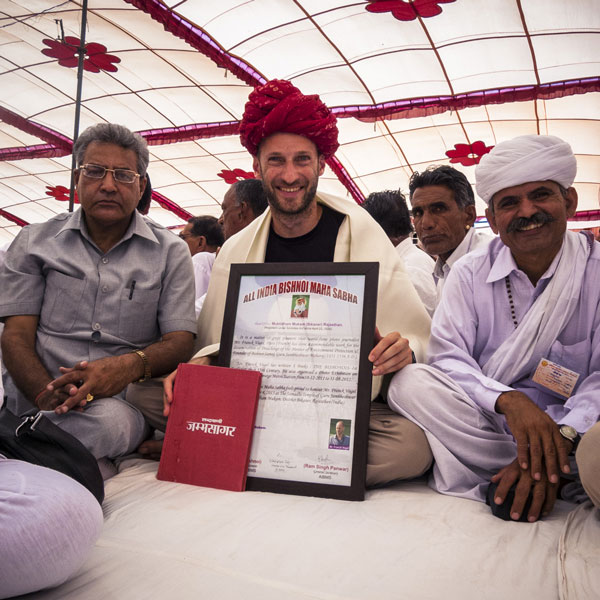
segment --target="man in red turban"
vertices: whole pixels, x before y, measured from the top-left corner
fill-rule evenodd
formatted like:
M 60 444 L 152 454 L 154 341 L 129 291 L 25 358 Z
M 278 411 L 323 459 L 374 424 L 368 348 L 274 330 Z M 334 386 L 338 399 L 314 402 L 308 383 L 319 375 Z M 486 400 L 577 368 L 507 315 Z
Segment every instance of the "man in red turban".
M 275 80 L 255 89 L 250 95 L 240 127 L 241 142 L 252 153 L 255 176 L 262 181 L 269 206 L 265 212 L 244 229 L 227 240 L 215 261 L 205 303 L 198 321 L 198 338 L 200 350 L 192 362 L 204 364 L 218 351 L 231 263 L 258 262 L 379 262 L 376 340 L 368 358 L 374 366 L 371 410 L 366 484 L 373 485 L 419 476 L 431 465 L 431 452 L 422 430 L 390 409 L 379 394 L 383 375 L 397 371 L 412 362 L 412 353 L 423 359 L 428 340 L 430 320 L 391 243 L 383 231 L 367 213 L 351 200 L 336 197 L 317 191 L 319 177 L 324 172 L 326 161 L 338 149 L 336 119 L 317 95 L 306 96 L 288 82 Z M 172 398 L 172 377 L 165 381 L 164 413 L 168 415 Z M 286 435 L 278 428 L 266 427 L 260 435 L 272 435 Z M 327 451 L 327 435 L 322 450 Z M 306 399 L 310 397 L 310 391 L 305 389 Z

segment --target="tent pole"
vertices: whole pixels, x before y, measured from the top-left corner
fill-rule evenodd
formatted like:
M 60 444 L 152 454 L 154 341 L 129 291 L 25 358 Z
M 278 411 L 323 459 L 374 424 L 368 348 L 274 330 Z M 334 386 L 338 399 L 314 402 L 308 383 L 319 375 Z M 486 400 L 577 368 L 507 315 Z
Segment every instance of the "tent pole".
M 83 66 L 85 54 L 85 40 L 87 21 L 87 0 L 83 0 L 82 5 L 82 18 L 81 25 L 80 44 L 78 50 L 77 92 L 76 95 L 75 114 L 73 140 L 73 146 L 78 138 L 81 106 L 82 83 L 83 77 Z M 69 205 L 69 212 L 73 212 L 74 206 L 74 172 L 76 167 L 75 156 L 76 155 L 72 154 L 71 180 L 70 184 Z

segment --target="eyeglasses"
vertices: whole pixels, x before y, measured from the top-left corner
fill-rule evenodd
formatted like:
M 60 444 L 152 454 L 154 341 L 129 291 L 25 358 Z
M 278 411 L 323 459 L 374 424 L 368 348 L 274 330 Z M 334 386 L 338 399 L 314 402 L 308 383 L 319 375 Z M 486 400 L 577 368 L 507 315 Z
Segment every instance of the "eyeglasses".
M 112 173 L 114 180 L 120 183 L 131 184 L 135 182 L 141 175 L 129 169 L 110 169 L 103 166 L 90 164 L 85 164 L 80 167 L 81 172 L 87 177 L 94 179 L 103 179 L 108 171 Z
M 180 238 L 184 240 L 189 237 L 196 237 L 192 235 L 194 234 L 189 233 L 185 233 L 181 232 L 178 234 L 179 238 Z

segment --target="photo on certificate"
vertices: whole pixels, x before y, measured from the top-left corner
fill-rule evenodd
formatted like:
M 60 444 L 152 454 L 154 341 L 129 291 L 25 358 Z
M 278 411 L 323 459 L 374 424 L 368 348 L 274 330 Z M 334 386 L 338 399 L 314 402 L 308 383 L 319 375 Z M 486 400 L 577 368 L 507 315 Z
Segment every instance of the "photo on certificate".
M 222 366 L 261 371 L 262 383 L 251 449 L 246 489 L 354 500 L 364 500 L 371 393 L 372 366 L 368 358 L 374 339 L 379 264 L 375 263 L 258 263 L 231 265 L 218 364 Z

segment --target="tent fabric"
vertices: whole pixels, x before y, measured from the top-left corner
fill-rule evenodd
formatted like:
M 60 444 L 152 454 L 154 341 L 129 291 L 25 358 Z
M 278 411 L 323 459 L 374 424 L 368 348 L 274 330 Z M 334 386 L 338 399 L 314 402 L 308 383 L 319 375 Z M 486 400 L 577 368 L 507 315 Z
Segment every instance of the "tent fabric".
M 573 146 L 579 169 L 575 183 L 586 220 L 600 223 L 600 13 L 596 0 L 377 0 L 353 2 L 338 0 L 220 0 L 88 0 L 80 129 L 101 121 L 121 122 L 144 135 L 151 145 L 150 171 L 155 192 L 149 216 L 168 227 L 180 227 L 191 214 L 219 214 L 222 199 L 234 172 L 252 173 L 250 156 L 239 143 L 237 132 L 244 105 L 253 86 L 272 78 L 287 79 L 307 94 L 317 93 L 337 116 L 341 144 L 320 182 L 322 191 L 361 200 L 371 192 L 389 188 L 407 190 L 409 175 L 432 164 L 453 164 L 474 183 L 474 167 L 485 149 L 519 134 L 538 133 L 562 136 Z M 78 0 L 3 0 L 0 15 L 0 242 L 11 240 L 23 224 L 45 220 L 67 208 L 76 97 L 78 44 L 81 35 L 82 2 Z M 483 216 L 484 205 L 478 200 L 478 215 Z

